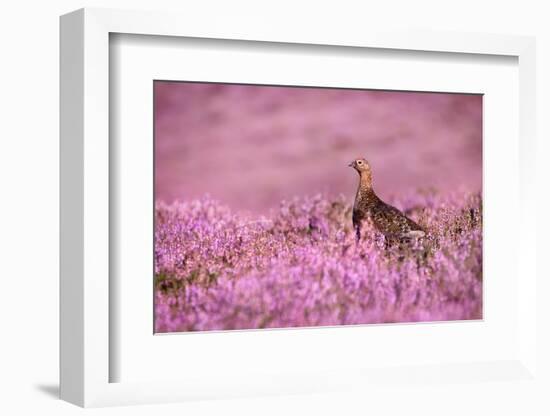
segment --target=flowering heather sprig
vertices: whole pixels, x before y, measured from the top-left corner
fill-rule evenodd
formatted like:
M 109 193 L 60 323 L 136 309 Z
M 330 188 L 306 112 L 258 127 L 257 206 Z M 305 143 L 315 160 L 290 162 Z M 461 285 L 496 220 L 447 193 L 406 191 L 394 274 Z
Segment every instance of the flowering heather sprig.
M 237 215 L 210 198 L 170 205 L 156 204 L 155 216 L 155 329 L 159 332 L 268 328 L 395 322 L 480 319 L 482 311 L 482 203 L 480 194 L 444 196 L 432 192 L 414 194 L 391 202 L 428 230 L 428 236 L 419 241 L 385 248 L 384 239 L 371 228 L 364 231 L 365 238 L 356 246 L 351 225 L 351 206 L 344 198 L 328 199 L 320 195 L 284 201 L 270 217 L 252 221 L 243 215 Z

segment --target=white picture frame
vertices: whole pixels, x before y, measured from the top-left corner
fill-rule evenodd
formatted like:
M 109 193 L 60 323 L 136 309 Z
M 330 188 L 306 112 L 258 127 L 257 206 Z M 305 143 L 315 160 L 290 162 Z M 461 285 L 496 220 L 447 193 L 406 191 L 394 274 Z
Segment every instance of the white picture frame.
M 83 9 L 61 17 L 61 285 L 60 394 L 62 399 L 84 407 L 191 400 L 197 398 L 236 397 L 275 394 L 317 393 L 346 389 L 361 391 L 364 387 L 406 385 L 416 380 L 434 389 L 435 383 L 458 382 L 504 381 L 538 389 L 542 383 L 537 365 L 535 237 L 536 219 L 533 215 L 521 215 L 515 251 L 517 258 L 517 273 L 522 272 L 517 294 L 518 343 L 516 352 L 505 359 L 457 364 L 448 362 L 396 369 L 388 367 L 351 370 L 344 368 L 321 373 L 294 374 L 287 371 L 278 375 L 259 379 L 237 377 L 233 374 L 219 374 L 215 381 L 207 377 L 169 381 L 113 382 L 111 368 L 119 358 L 111 347 L 110 314 L 115 308 L 109 278 L 112 262 L 109 258 L 110 230 L 113 220 L 110 216 L 110 172 L 113 168 L 109 152 L 109 105 L 110 83 L 109 68 L 110 34 L 118 33 L 142 35 L 254 41 L 287 44 L 330 45 L 334 47 L 373 48 L 459 54 L 503 55 L 517 58 L 519 70 L 519 134 L 520 142 L 519 165 L 519 213 L 535 212 L 534 188 L 535 94 L 535 43 L 533 38 L 516 36 L 455 33 L 352 31 L 334 33 L 324 30 L 303 32 L 300 28 L 282 27 L 244 18 L 239 23 L 221 19 L 207 25 L 186 15 L 101 9 Z M 310 332 L 298 335 L 305 338 L 317 336 Z

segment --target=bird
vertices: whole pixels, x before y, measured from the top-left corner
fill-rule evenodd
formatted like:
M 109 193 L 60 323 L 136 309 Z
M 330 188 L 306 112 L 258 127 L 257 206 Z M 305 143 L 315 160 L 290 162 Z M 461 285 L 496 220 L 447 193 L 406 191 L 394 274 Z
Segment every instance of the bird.
M 356 194 L 353 209 L 352 220 L 356 235 L 357 244 L 361 239 L 361 227 L 364 221 L 371 221 L 375 229 L 384 235 L 387 247 L 393 241 L 400 241 L 423 237 L 427 234 L 423 228 L 403 213 L 398 209 L 380 199 L 376 194 L 373 188 L 371 167 L 365 158 L 357 158 L 348 165 L 356 170 L 359 175 L 359 183 Z

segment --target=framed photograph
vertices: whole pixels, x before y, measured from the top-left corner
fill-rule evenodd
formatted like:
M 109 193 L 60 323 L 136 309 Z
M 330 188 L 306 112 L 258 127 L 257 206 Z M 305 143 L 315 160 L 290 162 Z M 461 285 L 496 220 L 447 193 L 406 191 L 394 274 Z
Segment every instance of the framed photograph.
M 512 388 L 535 389 L 541 387 L 537 364 L 535 238 L 533 183 L 534 169 L 535 49 L 532 37 L 481 34 L 299 31 L 244 19 L 207 25 L 189 16 L 86 8 L 61 17 L 61 398 L 82 407 L 339 391 L 367 392 L 383 400 L 398 390 L 420 384 L 428 390 L 459 382 L 485 392 L 486 401 L 498 396 L 503 383 Z

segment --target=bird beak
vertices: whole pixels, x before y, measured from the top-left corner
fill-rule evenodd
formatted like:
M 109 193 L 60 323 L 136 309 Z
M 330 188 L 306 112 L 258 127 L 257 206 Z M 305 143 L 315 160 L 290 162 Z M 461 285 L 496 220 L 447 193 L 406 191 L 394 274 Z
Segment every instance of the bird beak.
M 353 167 L 354 166 L 354 162 L 350 162 L 348 165 L 348 167 Z

